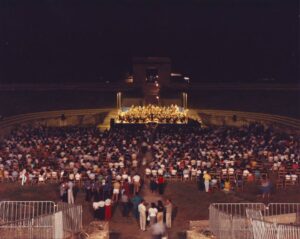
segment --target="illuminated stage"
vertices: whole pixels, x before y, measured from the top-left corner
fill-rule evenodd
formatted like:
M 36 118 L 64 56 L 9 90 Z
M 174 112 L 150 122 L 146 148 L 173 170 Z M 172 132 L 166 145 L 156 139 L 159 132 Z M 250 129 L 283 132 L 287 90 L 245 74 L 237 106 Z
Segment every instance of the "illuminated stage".
M 115 118 L 115 123 L 120 124 L 146 124 L 150 123 L 165 124 L 188 124 L 188 119 L 187 114 L 188 110 L 183 108 L 176 105 L 164 106 L 150 105 L 145 106 L 140 106 L 122 107 L 118 112 L 118 116 L 116 120 Z

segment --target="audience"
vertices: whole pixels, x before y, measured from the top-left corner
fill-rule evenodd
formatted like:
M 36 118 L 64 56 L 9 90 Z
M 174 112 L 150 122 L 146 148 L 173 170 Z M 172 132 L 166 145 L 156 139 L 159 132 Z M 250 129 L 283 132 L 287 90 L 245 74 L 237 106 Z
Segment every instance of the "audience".
M 159 125 L 155 128 L 140 125 L 116 126 L 107 131 L 101 132 L 96 127 L 66 127 L 56 128 L 39 126 L 35 128 L 25 126 L 12 131 L 11 135 L 3 140 L 0 144 L 0 181 L 14 182 L 19 181 L 21 185 L 38 183 L 42 184 L 48 182 L 60 182 L 60 196 L 62 201 L 72 204 L 76 201 L 76 193 L 77 187 L 82 187 L 86 193 L 85 201 L 92 201 L 96 219 L 107 220 L 111 219 L 111 206 L 121 199 L 123 216 L 128 216 L 131 205 L 136 218 L 140 217 L 140 228 L 145 231 L 147 218 L 151 225 L 162 222 L 165 216 L 167 223 L 167 227 L 171 227 L 172 202 L 168 200 L 165 206 L 161 201 L 147 209 L 146 204 L 139 195 L 140 189 L 143 183 L 143 177 L 137 171 L 140 165 L 145 165 L 145 176 L 150 179 L 150 188 L 152 192 L 164 193 L 165 179 L 179 178 L 185 181 L 194 179 L 198 181 L 199 190 L 211 192 L 213 188 L 218 187 L 228 193 L 236 186 L 240 187 L 243 182 L 250 183 L 257 179 L 261 181 L 262 192 L 264 197 L 270 197 L 270 182 L 268 178 L 268 172 L 283 173 L 283 179 L 293 185 L 298 182 L 300 155 L 300 142 L 299 137 L 277 133 L 271 128 L 267 128 L 257 123 L 237 128 L 225 126 L 219 127 L 201 127 L 187 124 L 175 125 Z M 173 120 L 181 113 L 177 106 L 172 106 L 162 111 L 157 111 L 155 105 L 143 108 L 132 108 L 127 115 L 121 116 L 139 120 L 143 111 L 148 118 L 159 114 L 159 121 L 164 121 L 167 112 Z

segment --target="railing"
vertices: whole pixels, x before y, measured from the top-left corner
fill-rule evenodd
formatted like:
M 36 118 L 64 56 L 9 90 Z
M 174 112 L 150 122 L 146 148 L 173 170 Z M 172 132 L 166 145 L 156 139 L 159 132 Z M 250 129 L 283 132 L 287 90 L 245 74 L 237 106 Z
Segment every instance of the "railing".
M 66 238 L 82 230 L 82 205 L 71 205 L 64 203 L 59 203 L 56 205 L 52 202 L 44 202 L 40 201 L 28 202 L 18 201 L 12 202 L 6 201 L 4 202 L 0 202 L 0 212 L 1 216 L 0 225 L 0 238 L 15 239 L 26 239 L 24 238 L 32 239 L 36 238 L 41 239 L 61 239 Z
M 25 220 L 28 219 L 36 218 L 42 215 L 48 215 L 52 214 L 56 211 L 55 207 L 55 203 L 51 201 L 3 201 L 1 202 L 0 203 L 0 219 L 3 223 L 7 223 L 11 222 L 10 226 L 11 225 L 20 226 L 26 226 L 27 221 Z
M 9 238 L 18 239 L 32 238 L 47 239 L 57 238 L 59 237 L 55 237 L 55 231 L 56 229 L 54 225 L 55 219 L 55 214 L 49 214 L 51 215 L 46 215 L 40 216 L 35 218 L 27 219 L 0 224 L 0 235 L 4 238 L 11 239 Z
M 252 227 L 253 229 L 253 233 L 254 239 L 299 239 L 300 237 L 300 227 L 293 226 L 291 225 L 287 225 L 272 223 L 255 219 L 257 220 L 251 220 Z
M 82 206 L 80 205 L 72 205 L 65 203 L 58 203 L 58 211 L 61 211 L 62 213 L 62 218 L 64 235 L 66 236 L 69 233 L 75 233 L 79 232 L 82 228 Z
M 211 204 L 209 208 L 209 222 L 210 230 L 215 234 L 218 239 L 289 239 L 300 238 L 300 227 L 293 226 L 297 224 L 297 216 L 300 211 L 300 203 L 272 203 L 266 206 L 260 203 L 236 203 L 228 204 L 217 203 L 215 204 Z M 277 220 L 284 220 L 288 219 L 289 224 L 292 218 L 294 225 L 282 224 L 275 224 L 270 221 Z M 285 236 L 290 234 L 290 237 Z

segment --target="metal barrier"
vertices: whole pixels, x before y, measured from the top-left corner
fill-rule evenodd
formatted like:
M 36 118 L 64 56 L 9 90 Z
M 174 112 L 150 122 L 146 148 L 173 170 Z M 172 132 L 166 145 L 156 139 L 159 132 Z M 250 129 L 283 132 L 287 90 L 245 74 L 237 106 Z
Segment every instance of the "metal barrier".
M 299 239 L 300 237 L 300 227 L 293 226 L 291 225 L 287 225 L 272 223 L 260 220 L 254 219 L 255 220 L 251 220 L 251 222 L 253 230 L 254 239 Z
M 38 217 L 42 215 L 47 215 L 52 214 L 56 211 L 55 207 L 55 203 L 51 201 L 1 201 L 0 204 L 0 221 L 5 222 L 3 223 L 11 222 L 17 226 L 26 226 L 26 219 L 30 219 Z
M 1 217 L 0 224 L 0 238 L 15 239 L 32 239 L 36 238 L 41 239 L 61 239 L 66 238 L 82 230 L 82 205 L 72 205 L 65 203 L 59 203 L 55 206 L 54 202 L 49 202 L 36 201 L 32 202 L 18 201 L 6 202 L 0 202 L 0 213 Z
M 300 239 L 300 227 L 286 224 L 276 224 L 267 221 L 265 221 L 271 217 L 288 215 L 293 214 L 295 215 L 295 220 L 294 225 L 298 224 L 296 215 L 299 213 L 300 207 L 300 203 L 272 203 L 266 206 L 260 203 L 237 203 L 227 204 L 217 203 L 215 204 L 211 204 L 209 208 L 209 222 L 210 230 L 215 234 L 218 239 L 291 239 Z M 288 237 L 285 235 L 291 235 Z
M 65 236 L 70 233 L 76 233 L 82 230 L 82 206 L 80 205 L 73 205 L 65 203 L 61 203 L 61 202 L 57 204 L 58 210 L 62 212 L 62 216 L 63 230 Z
M 247 207 L 246 211 L 247 219 L 254 219 L 263 220 L 262 212 L 259 210 L 257 210 L 249 209 Z
M 35 218 L 16 221 L 1 224 L 0 227 L 0 231 L 2 237 L 3 235 L 3 238 L 9 238 L 20 239 L 31 238 L 50 239 L 55 238 L 55 228 L 54 226 L 55 214 L 51 214 L 51 215 L 40 216 Z

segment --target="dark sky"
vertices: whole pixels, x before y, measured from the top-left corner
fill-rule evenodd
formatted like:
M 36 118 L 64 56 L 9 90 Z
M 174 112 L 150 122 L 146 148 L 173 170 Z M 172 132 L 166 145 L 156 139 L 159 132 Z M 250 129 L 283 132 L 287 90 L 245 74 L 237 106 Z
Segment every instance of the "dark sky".
M 0 82 L 93 82 L 101 80 L 119 80 L 131 67 L 131 57 L 136 56 L 171 56 L 173 69 L 189 75 L 194 82 L 223 81 L 253 82 L 265 78 L 272 78 L 277 82 L 298 81 L 299 33 L 299 14 L 298 1 L 292 0 L 235 0 L 217 1 L 213 0 L 157 1 L 130 0 L 124 1 L 103 0 L 93 1 L 84 0 L 80 1 L 48 0 L 30 1 L 0 0 Z

